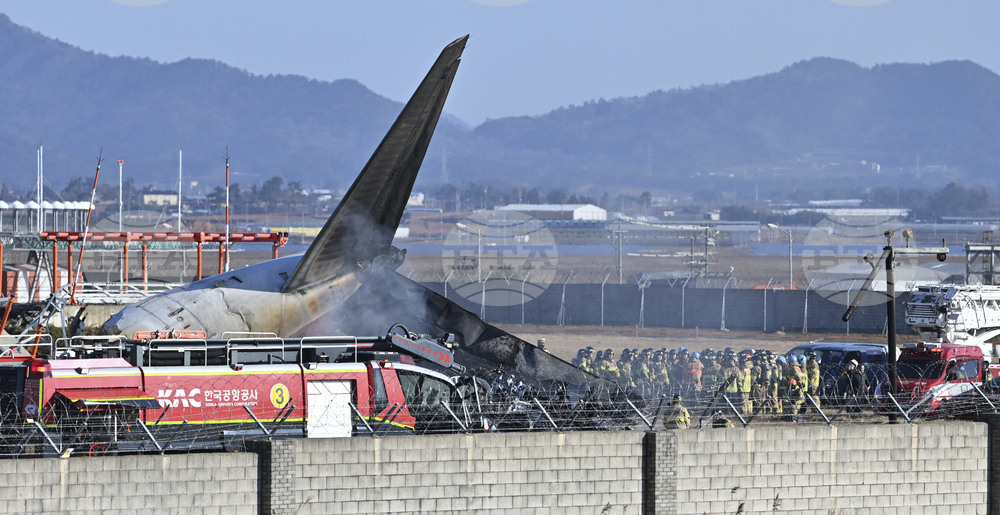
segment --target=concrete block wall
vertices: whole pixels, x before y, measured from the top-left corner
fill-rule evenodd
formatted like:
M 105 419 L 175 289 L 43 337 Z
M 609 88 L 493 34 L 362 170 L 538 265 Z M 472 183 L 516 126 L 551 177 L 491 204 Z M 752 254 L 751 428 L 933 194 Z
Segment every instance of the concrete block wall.
M 676 500 L 658 496 L 650 513 L 758 513 L 776 511 L 786 513 L 987 513 L 988 431 L 986 423 L 950 422 L 901 425 L 864 425 L 740 428 L 675 431 L 668 435 L 657 433 L 656 478 L 676 478 Z
M 987 424 L 989 434 L 987 447 L 988 451 L 988 461 L 991 465 L 988 471 L 988 483 L 992 486 L 988 490 L 988 513 L 1000 513 L 1000 467 L 993 464 L 1000 464 L 1000 415 L 996 414 L 992 414 L 982 417 L 983 421 Z
M 679 431 L 665 431 L 657 433 L 648 433 L 644 441 L 645 448 L 644 473 L 644 481 L 647 486 L 644 492 L 644 513 L 677 514 L 677 498 L 678 470 L 677 447 Z
M 0 463 L 0 513 L 297 513 L 565 513 L 664 514 L 737 513 L 763 513 L 986 513 L 1000 502 L 996 454 L 1000 454 L 1000 417 L 991 417 L 985 423 L 949 421 L 902 425 L 782 426 L 701 430 L 486 434 L 266 441 L 248 443 L 248 452 L 59 459 L 55 458 L 4 460 Z
M 297 440 L 295 495 L 302 513 L 569 513 L 598 513 L 607 506 L 613 514 L 641 513 L 643 500 L 642 432 L 574 432 L 570 433 L 527 433 L 421 436 L 311 440 Z
M 0 464 L 0 513 L 42 513 L 169 514 L 184 513 L 189 514 L 258 513 L 257 492 L 257 457 L 250 453 L 228 454 L 220 453 L 158 456 L 87 457 L 3 460 Z
M 262 440 L 246 442 L 246 450 L 255 453 L 258 458 L 258 483 L 259 489 L 257 498 L 261 513 L 293 513 L 298 505 L 295 494 L 296 462 L 296 446 L 294 440 L 281 440 L 271 441 Z

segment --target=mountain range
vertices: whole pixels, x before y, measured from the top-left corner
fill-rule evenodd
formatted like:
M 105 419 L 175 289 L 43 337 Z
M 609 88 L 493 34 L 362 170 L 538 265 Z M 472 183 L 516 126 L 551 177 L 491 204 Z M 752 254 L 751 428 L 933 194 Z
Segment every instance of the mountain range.
M 584 191 L 627 187 L 667 191 L 717 190 L 736 193 L 765 188 L 810 188 L 855 185 L 938 186 L 949 182 L 995 184 L 1000 156 L 1000 75 L 969 61 L 952 61 L 929 64 L 887 64 L 867 68 L 837 59 L 815 57 L 770 74 L 724 84 L 649 93 L 640 97 L 594 100 L 583 105 L 562 107 L 540 116 L 495 119 L 470 128 L 453 117 L 443 117 L 428 152 L 417 188 L 442 182 L 517 185 Z M 233 182 L 256 185 L 275 175 L 313 187 L 346 189 L 402 106 L 353 80 L 319 81 L 297 76 L 251 74 L 215 61 L 190 59 L 164 64 L 145 59 L 99 55 L 38 34 L 0 15 L 0 180 L 12 186 L 30 187 L 35 175 L 38 145 L 44 145 L 45 177 L 52 190 L 74 177 L 92 176 L 99 153 L 109 162 L 124 156 L 126 176 L 167 189 L 176 188 L 178 174 L 209 188 L 223 184 L 226 149 L 233 157 Z

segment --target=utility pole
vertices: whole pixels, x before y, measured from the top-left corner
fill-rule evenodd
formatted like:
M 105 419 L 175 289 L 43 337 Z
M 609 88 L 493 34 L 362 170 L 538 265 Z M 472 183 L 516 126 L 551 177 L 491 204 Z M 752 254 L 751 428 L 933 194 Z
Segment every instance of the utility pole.
M 230 248 L 230 220 L 229 216 L 230 204 L 230 178 L 229 161 L 230 159 L 227 146 L 225 159 L 226 171 L 226 193 L 225 216 L 225 253 L 224 271 L 227 272 L 230 270 L 230 258 L 229 254 Z
M 123 225 L 122 221 L 123 215 L 123 179 L 123 158 L 118 158 L 119 170 L 119 175 L 118 179 L 119 187 L 119 207 L 118 232 L 121 233 L 123 229 Z M 122 244 L 123 251 L 119 258 L 119 282 L 124 283 L 126 275 L 126 268 L 125 257 L 128 250 L 128 242 L 127 238 Z
M 618 283 L 623 285 L 623 238 L 622 221 L 620 217 L 617 224 L 617 228 L 613 233 L 613 243 L 617 251 L 617 259 L 616 270 L 618 277 Z
M 887 338 L 888 382 L 890 394 L 895 394 L 897 385 L 896 346 L 895 297 L 894 272 L 894 259 L 896 254 L 919 255 L 936 254 L 937 261 L 945 262 L 949 250 L 942 240 L 942 247 L 932 248 L 909 248 L 910 239 L 914 236 L 912 229 L 906 228 L 903 233 L 906 243 L 906 248 L 896 248 L 891 244 L 895 232 L 891 229 L 884 232 L 887 242 L 880 257 L 876 260 L 871 253 L 865 256 L 865 260 L 873 269 L 871 273 L 842 317 L 843 321 L 848 322 L 854 313 L 879 272 L 879 267 L 884 263 L 886 275 L 886 288 Z
M 178 185 L 178 198 L 177 221 L 177 232 L 181 232 L 182 210 L 181 203 L 182 205 L 182 186 L 183 182 L 182 177 L 182 150 L 179 150 L 179 161 L 178 174 L 179 178 Z
M 118 158 L 119 170 L 119 219 L 118 223 L 119 227 L 119 232 L 122 232 L 123 228 L 122 220 L 123 216 L 123 166 L 124 158 Z
M 44 213 L 43 200 L 44 178 L 44 159 L 43 146 L 40 144 L 38 151 L 38 166 L 37 189 L 38 217 L 38 231 L 44 231 Z

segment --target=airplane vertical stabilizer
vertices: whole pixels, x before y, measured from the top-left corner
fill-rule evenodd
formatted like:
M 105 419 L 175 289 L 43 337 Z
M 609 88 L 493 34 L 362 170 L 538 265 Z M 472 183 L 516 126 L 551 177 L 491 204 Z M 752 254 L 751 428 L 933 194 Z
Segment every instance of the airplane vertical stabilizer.
M 387 254 L 400 220 L 459 64 L 468 36 L 464 36 L 449 44 L 442 52 L 414 93 L 356 180 L 308 250 L 283 288 L 287 292 L 305 288 L 368 265 L 373 259 Z

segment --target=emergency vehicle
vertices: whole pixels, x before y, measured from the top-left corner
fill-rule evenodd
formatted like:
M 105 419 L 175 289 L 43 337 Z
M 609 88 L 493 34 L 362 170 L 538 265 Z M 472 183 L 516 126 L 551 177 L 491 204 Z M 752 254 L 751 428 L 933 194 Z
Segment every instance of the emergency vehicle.
M 383 337 L 313 337 L 294 339 L 259 337 L 222 339 L 174 338 L 175 334 L 149 334 L 133 340 L 80 338 L 55 341 L 48 357 L 10 357 L 0 365 L 0 385 L 7 394 L 4 409 L 18 408 L 18 414 L 31 439 L 49 452 L 97 454 L 229 445 L 247 438 L 287 436 L 334 437 L 391 432 L 437 432 L 469 429 L 473 418 L 463 396 L 469 384 L 431 369 L 427 364 L 447 371 L 457 369 L 448 337 L 436 340 L 415 335 L 396 325 Z
M 940 409 L 944 404 L 977 395 L 976 388 L 982 386 L 989 370 L 996 374 L 997 366 L 991 367 L 984 357 L 982 349 L 978 346 L 949 343 L 933 343 L 919 342 L 905 344 L 897 362 L 897 400 L 906 410 L 908 415 L 915 412 L 929 413 Z M 888 391 L 888 384 L 883 382 L 880 389 L 883 394 Z
M 843 373 L 847 364 L 853 360 L 860 364 L 864 364 L 869 385 L 877 385 L 886 378 L 887 358 L 886 346 L 882 344 L 859 342 L 820 342 L 800 345 L 786 353 L 786 357 L 815 355 L 819 365 L 821 376 L 821 392 L 825 402 L 835 403 L 843 400 L 845 395 L 848 391 L 848 382 Z

